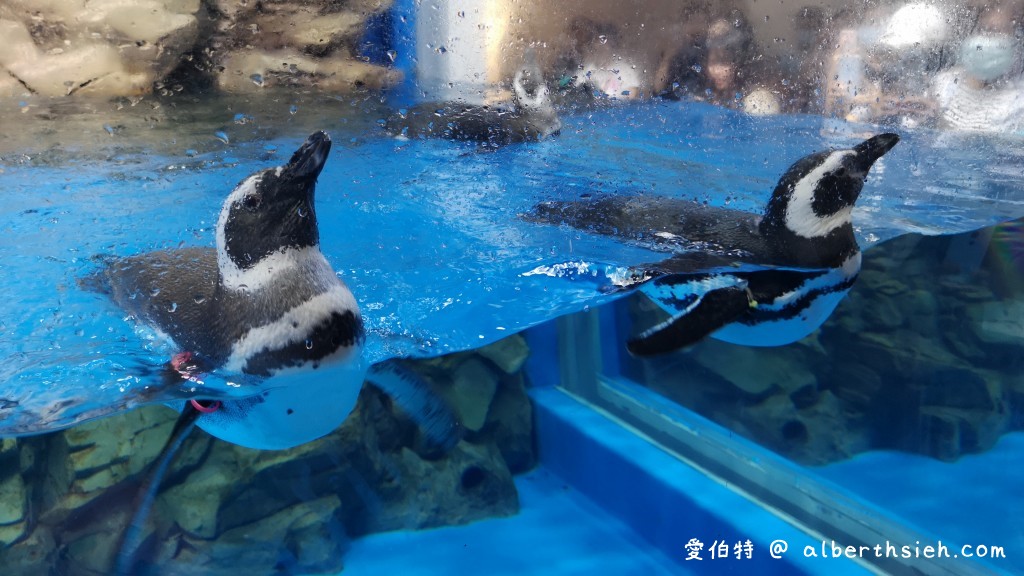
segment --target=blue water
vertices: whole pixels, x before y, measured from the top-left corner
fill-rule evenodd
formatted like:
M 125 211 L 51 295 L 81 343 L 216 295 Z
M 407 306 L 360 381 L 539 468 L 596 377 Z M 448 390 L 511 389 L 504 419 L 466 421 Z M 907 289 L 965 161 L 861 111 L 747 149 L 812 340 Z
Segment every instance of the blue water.
M 1006 434 L 992 449 L 982 454 L 967 455 L 954 464 L 939 462 L 929 458 L 892 451 L 880 451 L 862 454 L 846 461 L 819 468 L 817 472 L 901 518 L 934 542 L 941 540 L 949 546 L 952 554 L 959 553 L 961 546 L 968 545 L 974 548 L 999 546 L 1005 549 L 1005 558 L 989 558 L 982 560 L 993 566 L 1014 573 L 1024 573 L 1024 527 L 1020 521 L 1024 513 L 1024 500 L 1020 496 L 1020 460 L 1024 450 L 1024 432 Z
M 810 116 L 759 119 L 696 104 L 647 103 L 581 113 L 563 118 L 562 135 L 544 142 L 489 151 L 470 145 L 440 141 L 400 141 L 383 136 L 374 126 L 305 117 L 302 126 L 327 127 L 336 143 L 319 181 L 317 203 L 323 252 L 359 300 L 369 331 L 365 356 L 374 363 L 395 356 L 430 356 L 477 347 L 541 322 L 613 298 L 599 294 L 592 284 L 523 273 L 541 265 L 580 260 L 627 265 L 659 260 L 663 255 L 578 231 L 529 223 L 518 217 L 540 200 L 571 198 L 583 193 L 641 193 L 683 197 L 758 212 L 786 166 L 807 153 L 831 146 L 847 146 L 880 129 L 835 124 Z M 168 391 L 138 399 L 135 393 L 155 382 L 151 372 L 173 353 L 163 343 L 135 330 L 112 303 L 79 288 L 75 281 L 96 268 L 95 258 L 191 245 L 210 246 L 221 202 L 235 184 L 256 170 L 284 163 L 308 132 L 297 123 L 295 134 L 239 139 L 231 130 L 252 132 L 247 126 L 230 127 L 207 138 L 214 144 L 203 150 L 165 148 L 159 153 L 107 147 L 98 158 L 81 149 L 59 162 L 7 157 L 0 178 L 6 195 L 0 219 L 0 264 L 5 296 L 0 303 L 0 398 L 4 399 L 0 433 L 40 431 L 130 407 L 131 403 L 168 400 Z M 1024 142 L 923 133 L 902 133 L 903 141 L 874 168 L 853 218 L 864 247 L 909 231 L 943 233 L 971 230 L 1024 215 L 1024 193 L 1018 183 L 1024 172 Z

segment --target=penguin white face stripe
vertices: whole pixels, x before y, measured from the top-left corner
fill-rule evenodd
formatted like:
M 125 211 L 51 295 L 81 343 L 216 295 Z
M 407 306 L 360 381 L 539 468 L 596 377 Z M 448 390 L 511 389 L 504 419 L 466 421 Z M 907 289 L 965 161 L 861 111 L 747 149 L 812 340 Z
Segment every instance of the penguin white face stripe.
M 277 320 L 250 330 L 232 345 L 230 356 L 224 365 L 225 369 L 234 372 L 241 372 L 249 359 L 265 351 L 279 349 L 291 344 L 304 342 L 322 322 L 334 313 L 351 312 L 358 316 L 358 306 L 351 292 L 341 284 L 329 291 L 318 295 L 286 312 Z
M 822 164 L 814 169 L 796 183 L 786 209 L 785 220 L 786 227 L 795 234 L 805 238 L 816 238 L 825 236 L 833 230 L 852 222 L 852 206 L 842 208 L 836 213 L 823 217 L 814 213 L 813 204 L 818 186 L 823 178 L 841 166 L 844 158 L 856 154 L 851 150 L 833 151 Z
M 218 220 L 215 239 L 218 265 L 225 287 L 236 289 L 248 279 L 239 278 L 244 274 L 231 259 L 227 252 L 226 226 L 228 218 L 233 206 L 248 195 L 254 193 L 263 173 L 262 172 L 253 175 L 246 179 L 235 188 L 224 202 Z
M 317 247 L 305 247 L 303 248 L 291 248 L 273 253 L 265 257 L 252 267 L 244 270 L 237 267 L 227 255 L 218 250 L 219 267 L 223 287 L 234 290 L 258 290 L 266 286 L 276 278 L 298 268 L 310 271 L 324 277 L 333 276 L 330 266 Z
M 323 257 L 318 247 L 289 248 L 277 251 L 264 257 L 252 267 L 244 269 L 238 267 L 228 254 L 227 249 L 226 227 L 228 218 L 234 204 L 240 202 L 248 195 L 254 193 L 264 173 L 258 173 L 246 179 L 234 189 L 225 202 L 219 217 L 216 232 L 216 244 L 218 267 L 221 274 L 222 286 L 232 290 L 257 290 L 267 285 L 275 276 L 299 267 L 318 271 L 322 269 L 327 275 L 333 275 L 330 266 Z M 273 170 L 278 177 L 283 170 L 283 166 Z

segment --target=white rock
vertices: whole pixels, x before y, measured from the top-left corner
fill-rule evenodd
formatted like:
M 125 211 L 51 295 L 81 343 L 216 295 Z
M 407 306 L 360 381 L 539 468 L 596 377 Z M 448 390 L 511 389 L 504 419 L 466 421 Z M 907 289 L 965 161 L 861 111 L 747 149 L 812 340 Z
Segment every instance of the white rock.
M 61 54 L 41 54 L 23 24 L 9 20 L 0 20 L 0 36 L 6 39 L 7 46 L 0 53 L 0 65 L 36 93 L 46 96 L 62 96 L 74 93 L 101 95 L 116 95 L 144 93 L 150 90 L 154 77 L 145 73 L 130 74 L 125 70 L 117 50 L 112 46 L 96 43 L 73 43 Z
M 140 0 L 90 0 L 78 21 L 85 24 L 104 25 L 109 26 L 128 39 L 143 41 L 154 44 L 169 36 L 183 34 L 195 37 L 198 23 L 193 15 L 170 12 L 163 2 Z
M 352 12 L 341 12 L 324 15 L 320 15 L 304 11 L 298 11 L 290 13 L 275 12 L 264 15 L 254 20 L 260 31 L 261 36 L 276 35 L 288 47 L 321 47 L 346 37 L 361 33 L 365 19 L 364 15 Z
M 775 115 L 781 113 L 781 105 L 778 98 L 771 92 L 765 89 L 756 89 L 748 94 L 743 101 L 743 106 L 746 113 L 750 115 L 759 116 Z
M 377 90 L 401 80 L 401 74 L 396 71 L 342 57 L 322 58 L 309 57 L 294 50 L 275 51 L 241 51 L 230 54 L 222 61 L 223 71 L 218 75 L 217 84 L 222 91 L 237 93 L 249 93 L 277 85 L 287 86 L 292 84 L 307 85 L 314 84 L 325 90 L 350 91 L 358 84 Z

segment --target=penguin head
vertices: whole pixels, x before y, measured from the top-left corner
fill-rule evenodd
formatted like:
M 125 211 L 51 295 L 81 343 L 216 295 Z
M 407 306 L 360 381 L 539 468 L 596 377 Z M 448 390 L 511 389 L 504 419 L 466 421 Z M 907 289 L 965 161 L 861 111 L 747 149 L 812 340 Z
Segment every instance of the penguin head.
M 217 225 L 217 242 L 218 264 L 222 275 L 230 286 L 232 278 L 240 277 L 270 257 L 279 257 L 292 251 L 318 249 L 319 237 L 314 202 L 315 184 L 328 156 L 332 144 L 326 132 L 318 131 L 309 136 L 286 165 L 261 171 L 247 178 L 234 189 L 223 205 Z
M 553 104 L 549 89 L 545 83 L 539 67 L 533 62 L 531 57 L 529 62 L 517 71 L 513 79 L 514 99 L 517 107 L 532 118 L 539 121 L 538 129 L 542 138 L 560 132 L 561 123 Z
M 781 229 L 806 239 L 823 238 L 840 228 L 849 227 L 852 235 L 852 209 L 862 189 L 869 170 L 878 159 L 895 146 L 899 139 L 897 134 L 885 133 L 873 137 L 850 149 L 819 152 L 805 157 L 793 164 L 781 178 L 768 204 L 761 226 L 763 232 L 775 232 Z

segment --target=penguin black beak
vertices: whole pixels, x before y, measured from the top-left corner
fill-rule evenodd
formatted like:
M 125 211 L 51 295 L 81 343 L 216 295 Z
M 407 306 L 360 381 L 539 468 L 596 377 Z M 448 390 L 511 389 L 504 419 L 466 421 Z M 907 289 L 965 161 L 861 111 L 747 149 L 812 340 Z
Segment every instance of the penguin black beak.
M 331 146 L 330 136 L 322 131 L 317 131 L 309 136 L 303 144 L 293 155 L 286 167 L 283 175 L 296 179 L 310 179 L 314 180 L 318 177 L 326 162 Z
M 873 164 L 882 156 L 894 147 L 899 141 L 899 135 L 892 133 L 883 133 L 875 136 L 857 145 L 853 149 L 856 154 L 856 168 L 862 171 L 865 175 Z

